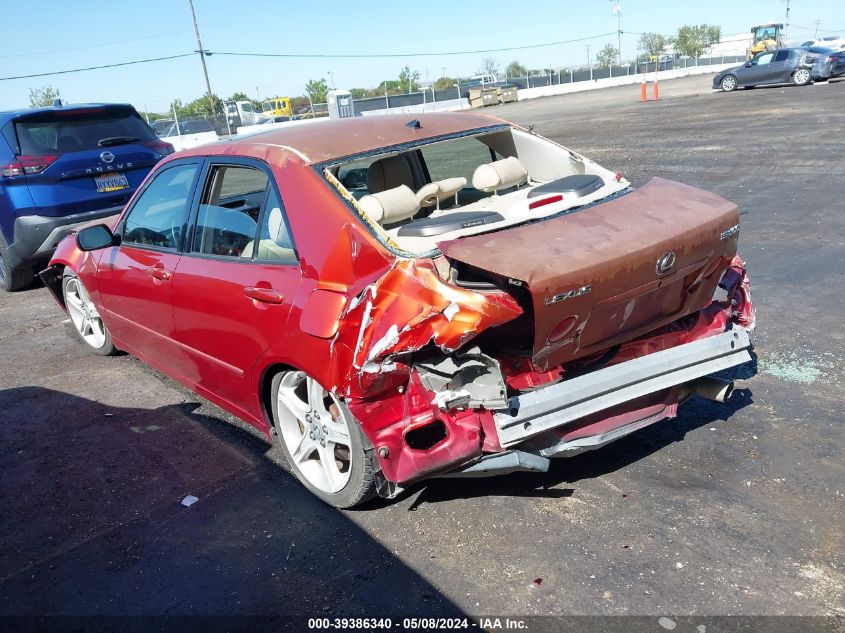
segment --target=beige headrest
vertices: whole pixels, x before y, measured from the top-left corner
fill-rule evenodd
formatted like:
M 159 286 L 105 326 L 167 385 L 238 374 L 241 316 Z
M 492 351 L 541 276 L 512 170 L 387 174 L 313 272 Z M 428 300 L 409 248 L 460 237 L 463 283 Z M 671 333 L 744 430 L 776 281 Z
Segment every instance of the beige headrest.
M 442 201 L 453 196 L 461 190 L 467 184 L 467 179 L 463 177 L 455 177 L 432 182 L 425 185 L 418 191 L 416 195 L 421 207 L 426 207 Z
M 358 202 L 359 206 L 364 210 L 371 219 L 384 225 L 393 223 L 410 218 L 419 211 L 420 206 L 416 196 L 410 188 L 404 185 L 392 189 L 364 196 Z
M 516 157 L 509 157 L 494 162 L 483 164 L 477 167 L 473 175 L 472 182 L 474 188 L 486 192 L 493 192 L 522 184 L 527 180 L 528 175 L 526 169 Z
M 405 157 L 397 155 L 384 158 L 373 162 L 369 167 L 367 173 L 367 188 L 370 193 L 378 193 L 401 185 L 414 186 L 413 175 L 409 163 Z
M 271 241 L 278 242 L 279 235 L 283 227 L 283 216 L 280 207 L 275 207 L 269 212 L 268 221 L 268 230 Z

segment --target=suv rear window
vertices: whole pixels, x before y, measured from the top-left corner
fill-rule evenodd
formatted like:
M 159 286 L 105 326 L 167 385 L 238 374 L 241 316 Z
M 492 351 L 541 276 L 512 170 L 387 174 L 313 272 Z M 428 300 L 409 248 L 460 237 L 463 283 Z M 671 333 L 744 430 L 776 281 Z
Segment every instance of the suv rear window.
M 59 154 L 114 146 L 131 142 L 152 140 L 156 138 L 152 131 L 134 110 L 123 108 L 103 108 L 87 110 L 68 110 L 35 114 L 15 121 L 15 128 L 18 145 L 16 153 L 22 155 L 38 155 Z

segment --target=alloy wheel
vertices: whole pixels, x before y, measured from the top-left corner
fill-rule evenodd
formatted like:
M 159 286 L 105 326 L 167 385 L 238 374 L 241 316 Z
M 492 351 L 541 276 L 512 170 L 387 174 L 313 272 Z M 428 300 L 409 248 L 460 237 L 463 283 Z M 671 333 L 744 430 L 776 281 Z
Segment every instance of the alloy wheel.
M 797 85 L 803 85 L 809 82 L 810 78 L 810 71 L 806 69 L 800 69 L 795 72 L 794 80 Z
M 317 381 L 301 371 L 290 371 L 283 376 L 278 388 L 277 396 L 279 433 L 291 458 L 292 466 L 312 485 L 323 492 L 332 494 L 340 492 L 349 482 L 351 470 L 351 448 L 349 422 L 334 396 L 326 391 Z
M 67 280 L 65 288 L 65 299 L 71 321 L 82 339 L 92 347 L 96 349 L 102 348 L 106 342 L 106 331 L 99 314 L 83 285 L 76 277 Z
M 737 85 L 736 79 L 733 76 L 729 75 L 722 79 L 721 83 L 723 90 L 727 91 L 731 91 L 735 89 Z

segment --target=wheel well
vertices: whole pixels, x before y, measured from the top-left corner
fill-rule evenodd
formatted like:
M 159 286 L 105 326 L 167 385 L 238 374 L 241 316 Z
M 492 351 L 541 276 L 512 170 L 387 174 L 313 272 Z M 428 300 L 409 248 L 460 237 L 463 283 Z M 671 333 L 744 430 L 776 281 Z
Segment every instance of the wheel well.
M 259 388 L 260 405 L 271 433 L 275 430 L 272 409 L 272 397 L 271 388 L 274 377 L 281 372 L 293 370 L 295 368 L 286 364 L 279 363 L 268 366 L 263 372 Z

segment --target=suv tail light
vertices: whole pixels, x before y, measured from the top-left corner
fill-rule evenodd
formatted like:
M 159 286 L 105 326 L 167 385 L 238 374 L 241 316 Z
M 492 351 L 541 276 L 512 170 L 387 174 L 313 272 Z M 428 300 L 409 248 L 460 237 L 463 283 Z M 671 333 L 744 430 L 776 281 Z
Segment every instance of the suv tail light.
M 58 159 L 59 155 L 22 155 L 17 157 L 17 161 L 6 165 L 2 166 L 2 175 L 5 177 L 12 177 L 26 174 L 28 175 L 41 173 L 54 162 Z
M 155 139 L 142 143 L 146 146 L 152 149 L 160 154 L 164 156 L 171 154 L 175 152 L 173 145 L 159 139 Z

